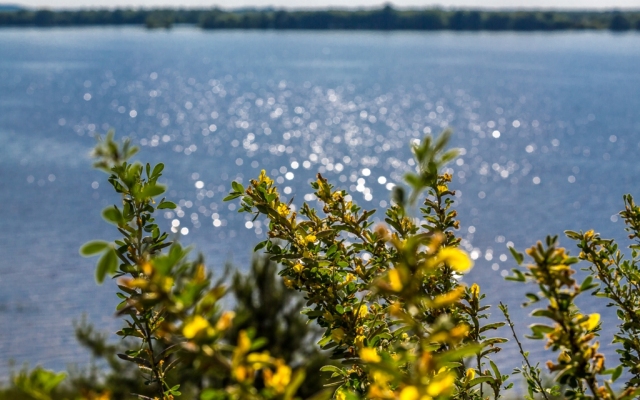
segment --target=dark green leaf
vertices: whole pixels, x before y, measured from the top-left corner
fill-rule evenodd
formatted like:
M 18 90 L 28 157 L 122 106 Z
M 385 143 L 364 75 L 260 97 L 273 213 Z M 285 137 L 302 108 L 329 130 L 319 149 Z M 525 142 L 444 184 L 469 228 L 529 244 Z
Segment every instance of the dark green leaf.
M 176 204 L 170 201 L 162 201 L 157 207 L 157 209 L 174 209 L 177 207 Z
M 482 333 L 488 330 L 498 329 L 499 328 L 505 325 L 505 323 L 503 322 L 496 322 L 498 323 L 493 323 L 485 325 L 480 328 L 479 332 Z
M 106 275 L 109 274 L 115 273 L 117 269 L 117 256 L 114 249 L 110 249 L 109 251 L 105 252 L 98 262 L 96 272 L 96 279 L 98 283 L 102 283 Z
M 242 185 L 238 182 L 236 181 L 232 181 L 231 183 L 233 190 L 240 193 L 244 193 L 244 189 Z
M 254 252 L 255 252 L 265 247 L 268 241 L 261 241 L 263 242 L 259 242 L 254 248 Z
M 223 198 L 223 201 L 229 201 L 237 198 L 243 195 L 241 194 L 243 193 L 232 193 Z
M 582 283 L 580 287 L 580 291 L 586 291 L 598 286 L 598 284 L 596 283 L 592 283 L 593 279 L 594 278 L 590 275 L 586 277 L 586 278 Z

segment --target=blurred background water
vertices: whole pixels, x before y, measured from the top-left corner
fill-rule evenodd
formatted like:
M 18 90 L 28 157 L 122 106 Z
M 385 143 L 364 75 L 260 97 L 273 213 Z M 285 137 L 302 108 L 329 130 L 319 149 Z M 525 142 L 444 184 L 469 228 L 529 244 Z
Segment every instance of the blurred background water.
M 559 234 L 566 229 L 595 229 L 605 236 L 625 240 L 622 222 L 617 217 L 624 192 L 638 194 L 640 135 L 640 35 L 600 32 L 520 33 L 208 32 L 187 28 L 156 32 L 134 28 L 0 29 L 0 296 L 0 377 L 7 377 L 10 359 L 60 370 L 71 364 L 86 365 L 90 357 L 76 346 L 72 325 L 84 315 L 101 330 L 113 332 L 120 327 L 112 312 L 117 302 L 111 281 L 99 287 L 94 283 L 94 260 L 80 258 L 77 250 L 87 239 L 113 239 L 115 230 L 100 219 L 101 208 L 119 202 L 102 173 L 92 170 L 89 154 L 97 134 L 114 127 L 118 137 L 128 136 L 141 147 L 140 160 L 165 163 L 169 198 L 180 204 L 176 211 L 163 213 L 162 223 L 205 254 L 212 269 L 219 270 L 229 259 L 240 268 L 248 266 L 253 245 L 265 236 L 264 220 L 250 221 L 222 200 L 234 179 L 246 182 L 264 168 L 277 181 L 286 197 L 315 202 L 308 183 L 320 171 L 338 186 L 350 190 L 362 207 L 384 209 L 392 188 L 412 165 L 408 142 L 451 126 L 455 133 L 451 145 L 462 148 L 462 156 L 451 166 L 464 246 L 477 263 L 465 280 L 479 282 L 490 303 L 507 302 L 521 333 L 526 332 L 528 310 L 519 310 L 525 289 L 502 279 L 514 264 L 508 255 L 508 243 L 522 249 L 549 234 Z M 586 301 L 585 312 L 602 312 L 606 334 L 615 331 L 616 318 L 597 300 Z M 512 367 L 520 364 L 510 344 L 497 358 Z M 536 359 L 547 358 L 537 342 Z M 612 357 L 612 347 L 603 342 L 604 351 Z

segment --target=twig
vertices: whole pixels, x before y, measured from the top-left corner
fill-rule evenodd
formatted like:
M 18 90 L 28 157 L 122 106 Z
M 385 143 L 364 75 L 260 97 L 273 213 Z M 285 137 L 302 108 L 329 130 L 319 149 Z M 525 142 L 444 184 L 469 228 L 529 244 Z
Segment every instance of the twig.
M 508 306 L 501 302 L 499 304 L 499 308 L 503 314 L 512 332 L 512 334 L 518 346 L 520 354 L 521 354 L 530 372 L 534 370 L 530 363 L 527 356 L 524 351 L 521 343 L 519 340 L 514 328 L 514 325 L 510 318 L 508 311 Z M 546 400 L 549 400 L 540 380 L 539 379 L 538 374 L 530 374 L 532 378 L 538 386 L 540 391 Z

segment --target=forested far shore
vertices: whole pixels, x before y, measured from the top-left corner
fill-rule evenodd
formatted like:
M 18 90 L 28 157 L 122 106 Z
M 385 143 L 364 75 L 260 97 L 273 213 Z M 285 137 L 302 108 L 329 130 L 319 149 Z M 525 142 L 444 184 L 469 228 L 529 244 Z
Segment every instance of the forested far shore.
M 169 28 L 176 24 L 186 24 L 198 26 L 204 29 L 265 29 L 288 30 L 443 30 L 466 31 L 542 31 L 565 30 L 601 30 L 606 29 L 617 31 L 640 30 L 640 11 L 518 11 L 450 10 L 434 8 L 417 10 L 400 10 L 388 5 L 379 9 L 361 10 L 292 11 L 271 9 L 229 11 L 218 9 L 107 9 L 62 11 L 21 9 L 9 11 L 0 11 L 0 27 L 27 27 L 137 25 L 152 28 Z

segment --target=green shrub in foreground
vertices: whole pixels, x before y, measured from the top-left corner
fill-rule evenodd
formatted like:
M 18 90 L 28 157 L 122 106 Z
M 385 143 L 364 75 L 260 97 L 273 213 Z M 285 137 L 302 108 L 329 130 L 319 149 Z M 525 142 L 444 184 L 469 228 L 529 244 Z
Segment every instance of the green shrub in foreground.
M 397 399 L 405 400 L 506 398 L 513 386 L 490 358 L 506 340 L 491 334 L 505 323 L 485 323 L 489 308 L 479 286 L 460 284 L 458 278 L 472 267 L 471 259 L 459 248 L 455 230 L 459 227 L 450 188 L 451 175 L 441 173 L 443 166 L 457 155 L 455 151 L 446 151 L 448 132 L 435 140 L 429 137 L 413 147 L 418 172 L 405 175 L 411 192 L 397 188 L 392 205 L 385 211 L 385 224 L 373 225 L 374 210 L 362 210 L 345 190 L 337 190 L 321 175 L 312 185 L 320 205 L 318 210 L 305 203 L 297 207 L 282 199 L 272 180 L 263 172 L 245 188 L 237 181 L 226 201 L 241 199 L 240 211 L 266 217 L 270 222 L 266 240 L 256 245 L 279 264 L 283 284 L 301 294 L 307 302 L 303 313 L 321 332 L 318 346 L 338 362 L 321 368 L 327 374 L 326 387 L 314 399 Z M 137 365 L 150 393 L 139 398 L 175 399 L 187 387 L 184 397 L 206 399 L 291 399 L 310 392 L 303 387 L 304 369 L 290 367 L 296 360 L 264 351 L 266 337 L 277 343 L 279 326 L 243 323 L 241 314 L 223 310 L 220 301 L 227 291 L 221 279 L 214 282 L 201 257 L 189 258 L 189 250 L 170 242 L 153 218 L 156 210 L 176 206 L 160 196 L 166 189 L 158 183 L 163 167 L 127 162 L 136 150 L 129 145 L 118 146 L 110 136 L 96 148 L 97 166 L 110 174 L 109 181 L 122 197 L 122 203 L 104 210 L 104 218 L 115 225 L 123 237 L 112 243 L 93 241 L 82 247 L 83 255 L 101 254 L 96 271 L 99 283 L 107 276 L 116 277 L 122 302 L 116 307 L 126 326 L 118 333 L 132 345 L 118 357 Z M 541 370 L 529 362 L 527 353 L 513 331 L 523 357 L 523 368 L 515 370 L 527 380 L 528 398 L 557 396 L 562 386 L 565 399 L 629 399 L 637 396 L 640 352 L 638 243 L 631 246 L 631 258 L 627 260 L 613 240 L 602 239 L 594 232 L 566 232 L 578 244 L 579 257 L 572 257 L 551 237 L 527 250 L 531 262 L 508 279 L 537 286 L 537 291 L 526 295 L 530 304 L 543 304 L 531 314 L 542 322 L 531 325 L 531 339 L 543 340 L 558 357 L 546 365 L 557 386 L 545 387 Z M 613 341 L 620 344 L 619 366 L 607 366 L 597 342 L 601 315 L 581 313 L 574 300 L 585 293 L 608 299 L 620 322 Z M 640 210 L 627 195 L 622 216 L 632 239 L 640 238 Z M 254 303 L 250 291 L 259 281 L 243 285 L 247 309 L 275 318 L 268 306 Z M 572 266 L 583 259 L 590 274 L 579 283 Z M 410 214 L 411 205 L 425 195 L 418 218 Z M 181 366 L 188 366 L 193 380 L 174 374 Z M 622 375 L 629 380 L 616 390 L 611 385 Z M 523 265 L 525 256 L 511 249 L 516 262 Z M 506 305 L 499 307 L 512 328 Z M 91 394 L 108 398 L 109 391 Z M 57 383 L 59 375 L 49 377 Z

